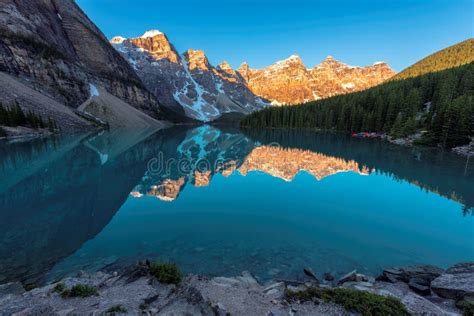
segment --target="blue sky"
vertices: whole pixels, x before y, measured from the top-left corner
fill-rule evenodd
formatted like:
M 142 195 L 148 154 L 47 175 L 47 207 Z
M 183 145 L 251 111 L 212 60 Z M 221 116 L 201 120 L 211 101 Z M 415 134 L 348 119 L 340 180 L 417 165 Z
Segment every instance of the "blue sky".
M 149 29 L 157 29 L 165 33 L 178 50 L 182 52 L 189 48 L 204 50 L 211 63 L 215 65 L 226 59 L 235 69 L 245 60 L 254 68 L 263 67 L 294 54 L 300 55 L 308 68 L 315 66 L 328 55 L 352 65 L 368 65 L 378 61 L 387 61 L 397 72 L 433 52 L 473 36 L 473 0 L 399 0 L 395 1 L 347 0 L 322 1 L 314 0 L 182 0 L 178 1 L 152 0 L 75 0 L 109 38 L 115 35 L 137 37 Z

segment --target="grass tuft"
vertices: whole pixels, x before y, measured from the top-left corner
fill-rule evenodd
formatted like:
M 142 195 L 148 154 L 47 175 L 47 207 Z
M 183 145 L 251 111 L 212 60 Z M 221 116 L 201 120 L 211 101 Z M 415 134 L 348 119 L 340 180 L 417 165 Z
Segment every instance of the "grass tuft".
M 127 310 L 121 305 L 117 305 L 110 307 L 107 311 L 107 313 L 110 313 L 123 314 L 127 313 Z
M 150 268 L 150 272 L 160 283 L 169 284 L 178 284 L 182 281 L 182 276 L 180 271 L 178 267 L 175 263 L 153 263 Z
M 315 298 L 324 300 L 326 302 L 331 302 L 342 306 L 348 311 L 358 313 L 365 316 L 384 315 L 392 315 L 397 316 L 410 315 L 403 304 L 398 299 L 374 294 L 367 292 L 341 288 L 324 288 L 324 289 L 312 287 L 299 292 L 286 291 L 286 297 L 291 301 L 313 301 Z
M 463 315 L 464 316 L 470 316 L 474 315 L 474 299 L 463 299 L 456 302 L 456 306 L 462 311 Z
M 58 283 L 54 286 L 53 291 L 53 292 L 58 293 L 62 294 L 61 293 L 65 290 L 66 290 L 66 288 L 65 284 L 61 282 L 62 283 Z
M 61 296 L 64 298 L 79 297 L 85 298 L 86 297 L 94 296 L 98 296 L 99 294 L 96 288 L 92 286 L 88 285 L 79 284 L 75 285 L 70 289 L 65 289 L 61 292 Z

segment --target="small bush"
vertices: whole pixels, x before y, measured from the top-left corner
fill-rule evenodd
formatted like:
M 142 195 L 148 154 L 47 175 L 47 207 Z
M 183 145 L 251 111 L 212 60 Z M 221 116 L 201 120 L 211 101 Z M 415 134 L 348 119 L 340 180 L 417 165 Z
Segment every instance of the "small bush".
M 474 315 L 474 299 L 468 300 L 470 299 L 464 299 L 456 302 L 456 306 L 462 311 L 463 315 L 464 316 L 470 316 Z
M 2 128 L 0 126 L 0 137 L 6 137 L 7 136 L 7 132 Z
M 120 305 L 116 305 L 111 307 L 107 310 L 107 313 L 116 313 L 120 314 L 123 313 L 127 313 L 127 310 L 122 306 Z
M 95 287 L 88 285 L 76 284 L 78 285 L 74 285 L 71 289 L 65 289 L 61 294 L 64 298 L 71 297 L 83 297 L 97 296 L 99 295 L 97 290 Z
M 316 298 L 343 306 L 347 311 L 359 313 L 366 316 L 381 315 L 393 315 L 395 316 L 410 315 L 403 305 L 398 299 L 374 294 L 367 292 L 341 288 L 326 288 L 322 289 L 313 287 L 303 291 L 298 292 L 286 291 L 286 297 L 290 300 L 310 301 Z
M 63 282 L 59 283 L 58 283 L 54 286 L 53 291 L 53 292 L 58 293 L 62 294 L 61 293 L 65 290 L 66 290 L 66 287 Z
M 159 282 L 167 284 L 178 284 L 181 282 L 182 276 L 180 271 L 178 267 L 175 263 L 153 263 L 150 268 L 150 272 L 154 277 L 158 279 Z

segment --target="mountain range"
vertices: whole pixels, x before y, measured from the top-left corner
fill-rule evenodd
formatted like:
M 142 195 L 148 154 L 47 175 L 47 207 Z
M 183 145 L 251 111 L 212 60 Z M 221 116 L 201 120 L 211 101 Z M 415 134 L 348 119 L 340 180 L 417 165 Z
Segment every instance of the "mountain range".
M 473 100 L 474 82 L 474 39 L 471 38 L 435 53 L 416 63 L 385 83 L 366 90 L 319 100 L 297 107 L 268 108 L 249 115 L 241 121 L 241 125 L 248 127 L 295 128 L 305 128 L 342 131 L 357 134 L 361 132 L 388 135 L 402 144 L 413 144 L 435 146 L 449 149 L 470 144 L 474 135 L 474 104 Z
M 156 30 L 151 30 L 136 38 L 114 37 L 110 42 L 73 0 L 5 0 L 0 3 L 0 106 L 11 108 L 17 105 L 24 112 L 54 123 L 63 132 L 85 131 L 99 128 L 142 127 L 160 128 L 168 125 L 165 121 L 178 122 L 208 122 L 236 120 L 256 111 L 274 106 L 300 104 L 329 99 L 337 95 L 350 95 L 391 81 L 472 62 L 472 39 L 428 57 L 398 75 L 383 61 L 364 67 L 350 66 L 329 56 L 314 68 L 308 68 L 297 54 L 262 69 L 255 69 L 244 63 L 235 70 L 227 61 L 215 66 L 210 63 L 205 53 L 201 50 L 189 49 L 182 53 L 178 52 L 165 34 Z M 5 117 L 0 117 L 0 125 L 13 126 Z M 390 125 L 395 122 L 396 116 L 390 111 Z M 371 114 L 370 123 L 381 112 Z
M 233 112 L 247 114 L 269 105 L 269 103 L 255 95 L 247 88 L 241 77 L 236 74 L 228 64 L 224 63 L 216 67 L 212 66 L 209 62 L 203 51 L 190 49 L 180 55 L 162 32 L 152 30 L 137 38 L 127 39 L 120 37 L 114 37 L 110 42 L 134 68 L 146 86 L 160 101 L 162 105 L 178 113 L 199 121 L 212 121 L 224 114 Z
M 236 71 L 225 61 L 215 67 L 210 64 L 204 52 L 200 50 L 189 49 L 182 54 L 178 53 L 165 34 L 157 30 L 146 31 L 141 37 L 127 39 L 121 36 L 112 37 L 111 43 L 134 68 L 149 91 L 153 92 L 163 105 L 188 117 L 201 121 L 213 121 L 227 113 L 247 114 L 270 105 L 299 104 L 340 94 L 363 90 L 381 83 L 396 74 L 385 62 L 376 62 L 373 66 L 361 67 L 349 66 L 329 56 L 320 64 L 311 69 L 307 69 L 300 57 L 295 55 L 262 69 L 253 69 L 245 62 Z
M 384 62 L 375 62 L 372 66 L 361 67 L 348 65 L 329 56 L 318 65 L 310 69 L 306 67 L 299 55 L 292 55 L 287 59 L 262 69 L 251 69 L 246 62 L 240 66 L 237 71 L 244 79 L 249 89 L 257 95 L 272 101 L 272 105 L 283 105 L 300 104 L 337 95 L 363 90 L 379 84 L 395 75 L 394 71 Z

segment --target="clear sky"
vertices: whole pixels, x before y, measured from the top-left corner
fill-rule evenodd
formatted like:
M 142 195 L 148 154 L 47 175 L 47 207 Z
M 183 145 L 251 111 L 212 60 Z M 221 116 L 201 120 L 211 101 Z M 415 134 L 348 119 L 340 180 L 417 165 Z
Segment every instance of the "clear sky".
M 352 65 L 368 65 L 378 61 L 387 61 L 395 70 L 399 71 L 431 53 L 473 36 L 473 0 L 332 0 L 219 0 L 75 0 L 109 38 L 119 34 L 125 37 L 137 37 L 149 29 L 157 29 L 165 33 L 178 50 L 182 52 L 188 48 L 203 49 L 214 66 L 225 59 L 235 68 L 246 60 L 253 69 L 263 67 L 294 54 L 300 55 L 308 68 L 315 66 L 328 55 Z

